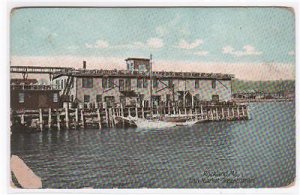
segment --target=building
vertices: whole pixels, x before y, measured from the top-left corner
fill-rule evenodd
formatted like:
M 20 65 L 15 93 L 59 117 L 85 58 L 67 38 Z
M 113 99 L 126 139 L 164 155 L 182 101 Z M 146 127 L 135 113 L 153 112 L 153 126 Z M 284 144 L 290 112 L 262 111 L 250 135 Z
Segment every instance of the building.
M 54 89 L 52 86 L 48 85 L 38 85 L 36 80 L 34 79 L 22 80 L 24 79 L 13 79 L 12 78 L 10 87 L 11 93 L 10 99 L 11 105 L 11 109 L 16 110 L 34 110 L 42 108 L 59 108 L 60 104 L 59 89 Z
M 106 102 L 109 107 L 114 103 L 121 103 L 125 105 L 143 104 L 145 106 L 150 106 L 151 89 L 152 91 L 152 101 L 154 105 L 159 105 L 165 103 L 175 103 L 181 106 L 193 106 L 202 101 L 231 101 L 231 81 L 234 76 L 230 74 L 208 73 L 186 72 L 176 72 L 152 71 L 152 90 L 150 83 L 150 75 L 149 71 L 151 70 L 150 59 L 138 58 L 129 58 L 125 60 L 127 65 L 127 70 L 87 70 L 85 63 L 83 69 L 73 70 L 66 72 L 56 73 L 53 78 L 54 84 L 61 89 L 60 96 L 67 96 L 70 101 L 79 103 L 90 104 L 96 104 Z

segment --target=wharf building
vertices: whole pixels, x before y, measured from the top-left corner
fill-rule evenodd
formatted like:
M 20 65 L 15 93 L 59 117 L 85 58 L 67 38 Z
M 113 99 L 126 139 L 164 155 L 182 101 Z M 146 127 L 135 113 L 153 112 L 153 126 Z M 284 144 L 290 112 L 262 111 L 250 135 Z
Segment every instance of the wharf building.
M 126 63 L 127 69 L 123 70 L 106 70 L 98 69 L 92 70 L 86 68 L 86 63 L 84 60 L 82 69 L 71 69 L 66 71 L 56 72 L 53 76 L 52 82 L 60 91 L 60 95 L 63 101 L 67 101 L 88 107 L 98 106 L 104 104 L 109 107 L 119 103 L 125 106 L 136 106 L 134 105 L 149 107 L 152 101 L 152 106 L 164 105 L 168 105 L 184 107 L 194 107 L 205 101 L 227 102 L 231 100 L 232 91 L 231 88 L 231 82 L 234 77 L 232 74 L 209 73 L 191 72 L 180 72 L 152 71 L 152 64 L 151 59 L 145 58 L 126 58 Z

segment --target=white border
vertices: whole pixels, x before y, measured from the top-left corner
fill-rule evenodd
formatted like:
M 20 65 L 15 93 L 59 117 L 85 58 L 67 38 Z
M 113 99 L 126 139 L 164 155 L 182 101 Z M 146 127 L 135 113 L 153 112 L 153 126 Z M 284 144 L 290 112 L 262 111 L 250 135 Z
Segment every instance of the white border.
M 299 179 L 299 167 L 296 168 L 296 182 L 295 186 L 287 188 L 275 188 L 251 189 L 247 188 L 239 189 L 83 189 L 69 190 L 45 189 L 37 190 L 15 189 L 10 188 L 9 177 L 10 173 L 9 168 L 10 141 L 9 124 L 9 73 L 9 18 L 11 9 L 17 7 L 55 6 L 90 7 L 123 7 L 166 6 L 285 6 L 294 8 L 296 16 L 296 45 L 299 45 L 299 40 L 297 34 L 299 31 L 299 3 L 295 0 L 277 1 L 279 0 L 255 0 L 251 1 L 241 0 L 217 0 L 213 1 L 205 0 L 201 1 L 193 0 L 183 1 L 185 0 L 167 0 L 163 2 L 156 0 L 145 0 L 141 1 L 135 0 L 116 0 L 106 1 L 102 0 L 98 1 L 92 0 L 87 1 L 81 0 L 66 0 L 62 1 L 58 0 L 25 0 L 21 1 L 15 0 L 5 0 L 4 6 L 0 6 L 0 10 L 2 26 L 6 26 L 5 30 L 0 30 L 1 35 L 0 43 L 4 43 L 5 47 L 1 47 L 1 54 L 0 58 L 1 62 L 1 70 L 2 75 L 0 78 L 1 90 L 5 89 L 6 94 L 1 96 L 0 106 L 1 114 L 1 127 L 0 131 L 1 141 L 1 147 L 0 151 L 3 156 L 4 161 L 1 161 L 1 170 L 0 190 L 1 194 L 12 193 L 73 193 L 95 193 L 118 194 L 134 194 L 138 193 L 149 194 L 183 194 L 194 194 L 198 193 L 213 194 L 299 194 L 300 190 Z M 296 103 L 296 139 L 299 134 L 299 129 L 297 129 L 300 116 L 298 115 L 299 111 L 299 105 Z M 297 156 L 296 165 L 300 165 L 299 158 L 299 139 L 297 139 L 296 150 Z M 299 100 L 299 83 L 296 78 L 296 99 Z M 296 77 L 299 75 L 299 69 L 296 65 Z M 298 48 L 296 48 L 297 57 L 299 53 Z M 298 66 L 298 61 L 296 58 L 296 63 Z

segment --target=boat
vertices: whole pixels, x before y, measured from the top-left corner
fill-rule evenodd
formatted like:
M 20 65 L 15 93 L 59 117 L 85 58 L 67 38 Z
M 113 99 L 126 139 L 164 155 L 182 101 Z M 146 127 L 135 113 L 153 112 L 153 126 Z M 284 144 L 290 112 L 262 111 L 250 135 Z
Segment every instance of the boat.
M 128 117 L 118 117 L 116 118 L 119 123 L 126 121 L 126 123 L 132 124 L 134 126 L 139 128 L 148 129 L 161 129 L 174 127 L 179 126 L 191 126 L 197 123 L 201 122 L 201 120 L 196 120 L 185 118 L 187 117 L 182 118 L 179 116 L 168 118 L 170 117 L 154 117 L 150 119 L 143 119 L 130 116 Z

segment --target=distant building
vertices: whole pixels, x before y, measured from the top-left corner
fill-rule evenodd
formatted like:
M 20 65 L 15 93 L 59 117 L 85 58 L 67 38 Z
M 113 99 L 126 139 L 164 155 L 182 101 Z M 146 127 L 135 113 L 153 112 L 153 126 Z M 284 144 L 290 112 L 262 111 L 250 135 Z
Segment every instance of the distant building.
M 150 96 L 151 92 L 150 83 L 150 59 L 138 58 L 126 58 L 127 70 L 89 70 L 85 69 L 71 70 L 67 72 L 57 73 L 54 77 L 53 84 L 56 84 L 61 90 L 61 95 L 68 95 L 70 101 L 87 104 L 96 104 L 105 102 L 109 105 L 116 103 L 122 103 L 123 105 L 138 104 L 150 105 Z M 155 105 L 172 102 L 181 105 L 190 106 L 195 105 L 201 101 L 231 101 L 231 81 L 234 76 L 230 74 L 208 73 L 186 72 L 176 72 L 152 71 L 152 101 Z
M 18 84 L 12 83 L 11 86 L 11 94 L 10 98 L 11 104 L 11 109 L 16 110 L 20 110 L 24 109 L 29 110 L 35 110 L 41 108 L 59 108 L 60 106 L 60 102 L 59 91 L 61 91 L 57 89 L 53 89 L 50 85 L 44 85 L 26 84 L 28 85 L 22 84 Z M 24 81 L 23 83 L 25 82 L 26 83 L 28 81 Z
M 149 72 L 150 70 L 150 59 L 144 58 L 128 58 L 126 59 L 125 59 L 127 66 L 127 70 L 131 71 L 129 72 L 135 72 L 133 71 L 140 72 Z

